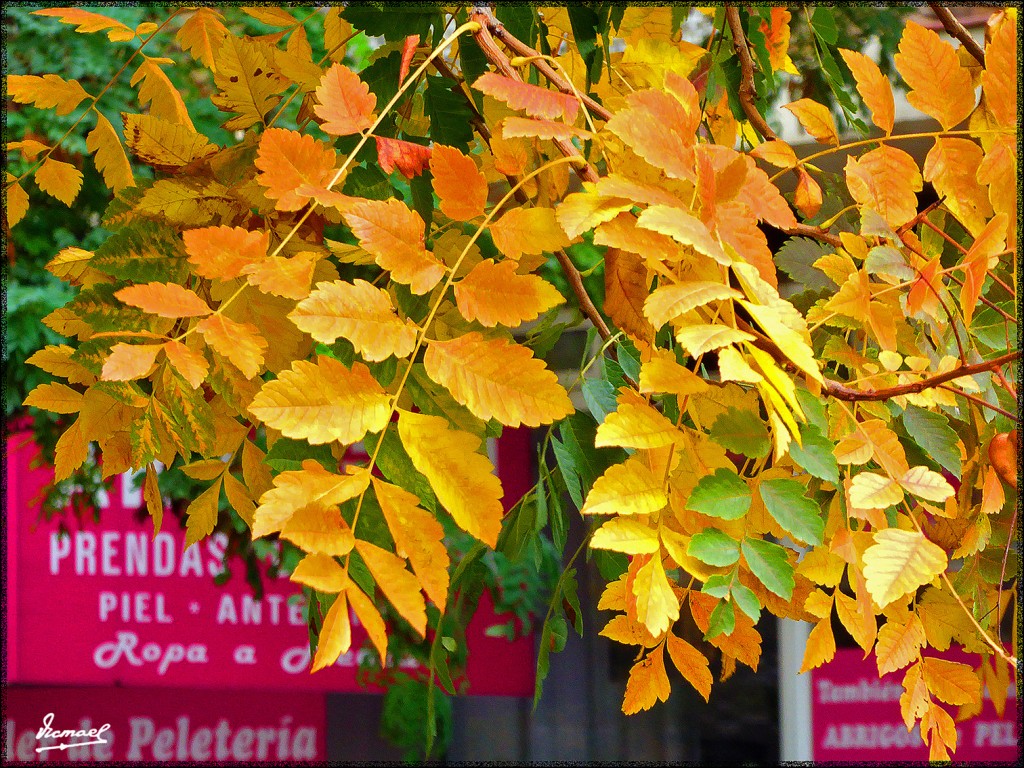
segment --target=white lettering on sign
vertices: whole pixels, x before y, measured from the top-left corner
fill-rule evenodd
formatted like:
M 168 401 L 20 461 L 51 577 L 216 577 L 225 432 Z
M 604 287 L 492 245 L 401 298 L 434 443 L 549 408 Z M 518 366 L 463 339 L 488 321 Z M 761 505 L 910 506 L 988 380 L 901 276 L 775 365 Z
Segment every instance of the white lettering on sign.
M 171 643 L 164 647 L 157 643 L 149 642 L 139 648 L 139 637 L 133 632 L 125 631 L 116 633 L 116 640 L 103 643 L 96 647 L 93 656 L 94 664 L 101 669 L 111 669 L 123 659 L 130 665 L 139 667 L 149 664 L 155 664 L 158 675 L 164 675 L 170 666 L 177 663 L 204 664 L 209 663 L 207 645 L 197 643 L 186 645 L 179 643 Z
M 902 748 L 924 746 L 917 724 L 909 733 L 903 724 L 849 723 L 840 725 L 830 725 L 826 733 L 822 746 L 827 749 L 890 749 L 896 747 Z
M 222 718 L 214 728 L 202 727 L 193 728 L 189 716 L 178 716 L 173 727 L 158 728 L 152 718 L 144 717 L 130 718 L 129 744 L 126 759 L 132 761 L 154 760 L 163 761 L 225 761 L 312 760 L 316 758 L 317 729 L 312 726 L 292 727 L 292 715 L 281 716 L 278 726 L 240 727 L 233 729 L 228 720 Z
M 827 679 L 817 680 L 818 700 L 823 703 L 872 702 L 898 701 L 903 691 L 902 685 L 895 683 L 862 677 L 854 684 L 837 684 Z
M 43 727 L 37 730 L 25 729 L 20 731 L 14 719 L 8 717 L 4 721 L 4 747 L 3 758 L 5 763 L 17 761 L 22 762 L 52 760 L 51 750 L 66 752 L 68 761 L 109 762 L 113 757 L 114 734 L 109 723 L 96 728 L 89 717 L 81 718 L 77 729 L 57 731 L 52 728 L 54 713 L 48 713 L 43 720 Z M 74 738 L 76 743 L 60 743 L 61 738 Z
M 220 598 L 216 615 L 217 624 L 248 625 L 259 625 L 266 623 L 276 626 L 286 622 L 291 625 L 305 627 L 306 623 L 304 612 L 305 601 L 302 595 L 289 597 L 281 594 L 266 593 L 262 601 L 255 600 L 248 594 L 237 596 L 225 593 Z
M 1014 721 L 982 721 L 974 723 L 974 746 L 1010 747 L 1018 745 L 1018 738 Z
M 228 538 L 222 533 L 217 533 L 183 551 L 180 558 L 175 558 L 179 547 L 174 536 L 165 531 L 152 536 L 145 532 L 107 531 L 99 533 L 92 531 L 77 531 L 72 535 L 61 535 L 58 531 L 51 532 L 49 543 L 49 575 L 60 575 L 62 567 L 73 567 L 74 575 L 131 576 L 144 577 L 150 575 L 161 577 L 177 576 L 216 577 L 224 571 L 223 558 Z
M 99 607 L 98 614 L 100 622 L 108 622 L 113 614 L 125 623 L 133 622 L 142 624 L 155 623 L 165 624 L 174 623 L 167 611 L 164 593 L 138 592 L 134 593 L 126 592 L 117 593 L 109 591 L 100 591 L 99 596 Z

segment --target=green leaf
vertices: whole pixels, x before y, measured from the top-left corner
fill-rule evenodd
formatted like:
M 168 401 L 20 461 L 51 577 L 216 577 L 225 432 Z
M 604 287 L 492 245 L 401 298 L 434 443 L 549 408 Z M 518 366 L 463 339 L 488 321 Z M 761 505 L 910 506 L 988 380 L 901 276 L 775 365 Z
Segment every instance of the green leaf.
M 617 409 L 616 390 L 611 383 L 602 379 L 593 379 L 589 378 L 584 380 L 581 388 L 584 399 L 591 413 L 598 422 L 602 423 L 609 414 Z
M 329 445 L 322 445 L 312 446 L 304 441 L 281 437 L 277 440 L 266 454 L 265 463 L 278 473 L 289 470 L 300 470 L 302 461 L 306 459 L 313 459 L 332 472 L 337 470 L 337 461 L 331 453 Z
M 578 584 L 575 568 L 570 568 L 564 573 L 562 581 L 562 607 L 571 618 L 573 627 L 579 637 L 583 637 L 583 617 L 578 592 Z
M 839 288 L 825 273 L 812 265 L 822 256 L 835 251 L 832 247 L 809 238 L 795 237 L 789 239 L 780 247 L 775 256 L 775 263 L 795 281 L 807 289 L 816 290 L 827 289 L 835 292 Z
M 593 447 L 597 426 L 593 419 L 588 414 L 576 413 L 562 421 L 558 428 L 561 440 L 553 439 L 552 444 L 556 459 L 571 498 L 578 508 L 582 508 L 584 499 L 589 492 L 594 482 L 608 467 L 624 458 L 624 451 Z
M 734 471 L 724 468 L 719 468 L 713 474 L 701 478 L 693 490 L 687 502 L 686 508 L 708 515 L 727 520 L 734 520 L 743 516 L 750 507 L 752 495 L 747 483 Z
M 835 485 L 839 483 L 838 463 L 833 452 L 835 445 L 823 435 L 818 427 L 813 424 L 803 424 L 800 430 L 802 445 L 798 445 L 795 441 L 790 443 L 789 452 L 795 463 L 812 475 Z
M 178 229 L 154 222 L 140 221 L 111 235 L 97 249 L 89 263 L 91 267 L 117 278 L 129 280 L 137 284 L 152 282 L 172 282 L 183 283 L 188 276 L 185 248 Z
M 426 80 L 427 84 L 424 99 L 425 110 L 431 121 L 431 136 L 436 142 L 452 146 L 467 153 L 474 136 L 472 126 L 473 115 L 466 101 L 465 97 L 454 92 L 446 78 L 427 75 Z
M 446 418 L 453 427 L 482 438 L 487 435 L 487 424 L 473 414 L 466 408 L 454 400 L 448 390 L 435 382 L 428 376 L 422 363 L 415 363 L 411 371 L 406 386 L 415 404 L 421 412 Z
M 789 600 L 795 587 L 794 570 L 787 557 L 786 549 L 779 545 L 759 539 L 745 538 L 742 543 L 742 553 L 751 571 L 762 583 L 765 587 L 785 600 Z
M 694 535 L 689 542 L 687 549 L 688 554 L 709 565 L 720 567 L 734 564 L 738 560 L 740 551 L 738 542 L 723 532 L 715 528 L 710 528 Z
M 949 421 L 945 415 L 909 404 L 903 414 L 903 422 L 908 434 L 924 451 L 927 456 L 956 477 L 961 478 L 961 466 L 959 450 L 957 449 L 958 435 L 949 425 Z
M 422 39 L 426 39 L 432 24 L 442 22 L 441 10 L 438 5 L 431 3 L 403 4 L 399 11 L 385 3 L 375 4 L 356 3 L 347 5 L 340 15 L 355 28 L 364 31 L 368 36 L 378 37 L 382 36 L 387 40 L 393 42 L 401 41 L 410 35 L 419 34 Z
M 761 497 L 769 513 L 781 527 L 800 541 L 816 545 L 821 545 L 825 524 L 818 505 L 804 495 L 805 487 L 795 480 L 781 479 L 763 480 L 759 485 Z
M 743 411 L 731 407 L 717 418 L 709 433 L 712 440 L 729 450 L 755 458 L 767 456 L 771 448 L 771 441 L 767 427 L 757 414 L 751 411 Z
M 826 7 L 820 6 L 816 6 L 811 15 L 809 22 L 816 36 L 822 41 L 830 45 L 836 45 L 838 38 L 838 29 L 835 22 L 832 10 Z
M 595 550 L 590 553 L 602 579 L 607 582 L 616 581 L 626 570 L 630 559 L 625 554 L 606 550 Z
M 527 543 L 536 536 L 535 525 L 538 507 L 531 501 L 532 495 L 528 494 L 507 513 L 502 521 L 502 526 L 497 543 L 496 550 L 504 554 L 510 561 L 515 562 L 519 561 L 525 550 Z
M 508 32 L 519 40 L 533 47 L 538 31 L 535 14 L 536 10 L 533 6 L 503 3 L 498 3 L 496 9 L 495 14 L 498 20 L 504 25 Z
M 702 587 L 701 592 L 716 598 L 724 598 L 728 596 L 732 587 L 734 574 L 711 574 Z
M 807 389 L 802 386 L 796 386 L 796 393 L 797 400 L 801 408 L 809 423 L 817 427 L 822 434 L 827 434 L 828 430 L 828 418 L 823 404 L 821 398 L 810 393 Z
M 729 635 L 735 630 L 735 617 L 734 608 L 731 602 L 723 600 L 716 605 L 711 614 L 709 620 L 709 628 L 704 638 L 710 639 L 721 634 Z
M 431 512 L 437 512 L 437 500 L 426 477 L 416 470 L 395 430 L 387 429 L 381 434 L 382 445 L 377 454 L 377 466 L 388 481 L 411 492 L 419 498 L 421 506 Z M 368 434 L 365 439 L 368 451 L 373 451 L 376 447 L 377 436 Z
M 733 602 L 756 623 L 759 620 L 761 611 L 761 604 L 755 593 L 747 587 L 739 583 L 737 583 L 732 586 L 731 594 Z

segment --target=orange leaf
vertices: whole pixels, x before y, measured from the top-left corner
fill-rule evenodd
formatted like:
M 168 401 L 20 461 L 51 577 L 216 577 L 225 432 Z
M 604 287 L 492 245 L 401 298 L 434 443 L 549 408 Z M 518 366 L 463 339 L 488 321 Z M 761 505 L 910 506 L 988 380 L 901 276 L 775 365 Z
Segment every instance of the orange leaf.
M 479 263 L 460 281 L 455 285 L 454 292 L 459 311 L 467 320 L 476 321 L 487 327 L 498 325 L 513 327 L 537 317 L 542 313 L 564 301 L 562 295 L 549 283 L 539 276 L 531 274 L 521 275 L 516 273 L 517 263 L 510 260 L 495 264 L 494 260 L 488 259 Z
M 529 116 L 553 120 L 560 117 L 566 123 L 574 122 L 578 113 L 579 103 L 574 97 L 534 85 L 529 84 L 487 71 L 473 82 L 472 87 L 505 103 L 512 109 L 525 111 Z
M 935 143 L 926 158 L 923 167 L 923 179 L 932 184 L 937 195 L 944 200 L 946 206 L 971 234 L 977 236 L 984 227 L 992 213 L 987 191 L 977 180 L 977 173 L 985 154 L 980 146 L 969 139 L 936 137 Z
M 134 32 L 120 21 L 92 12 L 76 8 L 57 8 L 33 11 L 33 15 L 56 17 L 63 23 L 76 25 L 75 31 L 79 33 L 88 33 L 106 30 L 110 30 L 107 34 L 109 40 L 113 42 L 132 40 L 135 36 Z
M 764 35 L 770 63 L 773 70 L 777 71 L 781 70 L 794 74 L 798 74 L 794 64 L 788 54 L 791 34 L 790 29 L 791 13 L 784 8 L 774 7 L 770 10 L 770 24 L 766 21 L 762 21 L 759 29 Z
M 316 254 L 308 251 L 303 251 L 291 257 L 273 256 L 248 265 L 241 270 L 248 276 L 248 282 L 266 293 L 295 300 L 302 300 L 309 295 L 314 271 L 318 260 Z
M 182 49 L 188 51 L 194 59 L 201 61 L 203 65 L 215 72 L 216 66 L 214 52 L 227 33 L 227 29 L 222 22 L 223 16 L 218 12 L 210 8 L 199 7 L 194 10 L 176 34 L 176 39 Z
M 794 203 L 805 218 L 813 218 L 819 211 L 823 202 L 821 188 L 808 172 L 801 167 L 797 169 L 799 179 L 794 198 Z
M 771 140 L 761 144 L 751 150 L 750 154 L 777 167 L 786 169 L 795 167 L 798 163 L 798 158 L 790 145 L 780 140 Z
M 709 698 L 713 680 L 709 667 L 709 661 L 700 651 L 686 641 L 669 632 L 667 639 L 667 646 L 670 657 L 676 667 L 683 676 L 707 702 Z
M 97 124 L 86 138 L 86 148 L 93 152 L 96 166 L 102 175 L 106 185 L 116 193 L 124 188 L 134 186 L 133 171 L 121 145 L 119 137 L 111 124 L 101 113 L 96 112 Z
M 369 87 L 353 72 L 340 63 L 332 66 L 324 75 L 315 93 L 318 103 L 314 108 L 315 114 L 323 120 L 321 127 L 324 132 L 334 136 L 343 136 L 359 132 L 371 126 L 375 120 L 374 109 L 377 97 L 369 91 Z
M 233 363 L 247 378 L 255 378 L 263 367 L 265 355 L 268 345 L 256 326 L 248 323 L 240 323 L 229 319 L 220 314 L 215 314 L 202 320 L 196 325 L 196 329 L 203 334 L 204 338 L 210 347 Z
M 894 99 L 891 84 L 873 60 L 863 54 L 850 50 L 840 48 L 840 54 L 854 76 L 857 90 L 872 114 L 872 122 L 888 135 L 892 132 L 894 124 Z
M 736 197 L 736 201 L 742 203 L 760 221 L 764 221 L 778 228 L 784 229 L 794 227 L 797 223 L 794 214 L 779 190 L 770 180 L 766 173 L 755 165 L 752 159 L 747 158 L 747 168 L 744 182 Z M 720 233 L 723 239 L 728 240 L 728 233 L 720 226 Z M 718 206 L 719 210 L 733 203 L 723 203 Z M 716 171 L 722 163 L 720 159 L 716 164 Z M 738 250 L 742 255 L 746 256 L 743 250 Z M 722 214 L 717 217 L 722 220 Z
M 560 122 L 507 116 L 502 120 L 501 135 L 504 139 L 525 138 L 537 138 L 547 140 L 555 140 L 568 141 L 575 137 L 585 140 L 594 137 L 591 132 Z
M 58 482 L 68 478 L 77 469 L 84 464 L 89 455 L 89 441 L 83 436 L 80 423 L 82 419 L 78 419 L 66 429 L 57 442 L 55 447 L 54 480 Z
M 170 318 L 189 317 L 199 317 L 207 315 L 212 311 L 205 301 L 194 292 L 175 283 L 153 283 L 129 286 L 121 289 L 113 295 L 124 303 L 139 308 L 148 313 Z
M 230 280 L 242 274 L 245 267 L 263 260 L 266 256 L 269 243 L 269 235 L 264 232 L 252 232 L 240 227 L 218 226 L 187 230 L 182 235 L 189 261 L 197 275 L 210 279 Z
M 9 75 L 6 80 L 9 98 L 18 103 L 31 104 L 41 109 L 56 108 L 56 115 L 61 116 L 71 114 L 82 100 L 90 97 L 77 80 L 66 81 L 55 74 L 48 74 L 41 77 L 32 75 Z
M 8 186 L 5 201 L 4 211 L 8 226 L 12 227 L 18 223 L 24 216 L 27 212 L 29 207 L 29 199 L 27 194 L 18 182 L 15 181 L 13 176 L 9 173 L 5 175 Z
M 330 556 L 322 554 L 308 554 L 295 566 L 290 577 L 291 581 L 311 587 L 318 591 L 328 593 L 339 593 L 343 591 L 348 583 L 348 576 L 342 567 Z
M 342 591 L 338 595 L 324 619 L 320 633 L 316 652 L 311 669 L 312 673 L 334 664 L 340 656 L 348 651 L 351 646 L 351 621 L 346 593 Z
M 287 129 L 269 128 L 262 135 L 255 163 L 261 172 L 256 178 L 257 183 L 267 188 L 266 197 L 277 201 L 276 210 L 293 211 L 301 209 L 313 195 L 301 195 L 297 190 L 303 185 L 319 188 L 325 187 L 335 173 L 336 154 L 333 149 L 309 136 Z
M 912 316 L 922 311 L 934 317 L 939 307 L 939 294 L 942 284 L 939 274 L 942 268 L 939 257 L 936 256 L 919 270 L 919 275 L 915 278 L 908 294 L 906 307 L 908 315 Z
M 175 340 L 170 340 L 164 344 L 164 351 L 169 362 L 189 383 L 194 389 L 199 387 L 206 378 L 209 370 L 209 364 L 204 355 L 180 342 Z
M 338 507 L 317 503 L 313 503 L 295 510 L 281 528 L 280 537 L 291 542 L 301 549 L 312 554 L 322 554 L 332 556 L 344 556 L 351 551 L 355 543 L 355 537 L 350 527 L 341 515 Z
M 965 269 L 963 286 L 960 297 L 960 301 L 966 325 L 970 325 L 974 310 L 980 298 L 983 286 L 988 273 L 998 262 L 997 254 L 1004 250 L 1006 239 L 1005 235 L 1007 219 L 1003 214 L 999 214 L 988 222 L 987 226 L 980 232 L 963 260 L 962 265 Z
M 665 702 L 670 694 L 670 684 L 665 667 L 664 658 L 664 645 L 658 645 L 645 658 L 638 662 L 631 668 L 626 685 L 622 709 L 625 714 L 629 715 L 649 709 L 659 700 Z
M 430 160 L 430 166 L 433 178 L 433 188 L 439 199 L 441 211 L 450 218 L 461 221 L 468 221 L 482 214 L 487 200 L 488 186 L 485 177 L 478 169 L 474 161 L 455 148 L 442 145 L 435 145 Z
M 381 168 L 385 173 L 389 174 L 397 167 L 404 177 L 410 179 L 419 175 L 427 168 L 431 157 L 431 147 L 406 141 L 374 136 L 377 145 L 378 161 Z
M 875 654 L 880 676 L 907 666 L 917 657 L 926 640 L 924 627 L 916 614 L 909 614 L 904 620 L 891 619 L 878 630 Z
M 158 353 L 164 346 L 160 344 L 140 345 L 117 343 L 112 349 L 102 368 L 102 379 L 109 381 L 127 381 L 142 378 L 148 375 L 154 364 Z
M 366 631 L 370 639 L 380 656 L 381 667 L 385 665 L 387 657 L 387 641 L 386 626 L 380 613 L 371 601 L 353 581 L 349 580 L 345 586 L 345 592 L 360 623 Z
M 191 130 L 195 130 L 182 96 L 155 59 L 148 58 L 143 61 L 130 80 L 130 85 L 135 86 L 141 82 L 138 88 L 138 99 L 141 106 L 149 105 L 149 114 L 155 118 L 182 125 Z
M 941 39 L 938 34 L 912 21 L 907 21 L 899 46 L 899 51 L 894 58 L 897 69 L 911 90 L 907 95 L 907 100 L 912 106 L 939 121 L 943 129 L 949 130 L 969 116 L 975 106 L 975 95 L 969 72 L 961 66 L 956 53 L 951 44 Z
M 647 270 L 642 259 L 635 254 L 610 247 L 605 253 L 605 300 L 604 309 L 614 324 L 624 332 L 636 339 L 647 342 L 653 341 L 654 328 L 643 313 L 643 305 L 649 291 L 649 279 Z
M 915 160 L 904 151 L 888 145 L 883 145 L 862 156 L 859 160 L 849 157 L 845 168 L 847 185 L 852 196 L 858 204 L 873 209 L 883 217 L 889 225 L 895 229 L 910 221 L 917 213 L 917 194 L 923 187 L 923 180 Z
M 416 34 L 407 36 L 403 44 L 398 80 L 399 86 L 403 83 L 409 72 L 411 63 L 415 54 L 418 45 L 420 41 L 420 36 Z
M 836 647 L 834 635 L 832 631 L 830 615 L 826 615 L 822 620 L 818 621 L 808 636 L 802 663 L 799 672 L 802 673 L 818 667 L 834 658 Z
M 554 210 L 550 208 L 513 208 L 505 213 L 498 221 L 492 223 L 489 228 L 496 247 L 508 258 L 517 260 L 524 254 L 534 255 L 546 252 L 550 253 L 569 245 L 569 240 L 557 222 Z
M 83 180 L 83 174 L 73 165 L 50 158 L 46 159 L 42 166 L 36 171 L 35 179 L 39 189 L 69 206 L 74 202 L 81 188 Z
M 1014 16 L 1006 14 L 1005 19 L 996 31 L 986 49 L 985 56 L 986 65 L 981 78 L 986 107 L 999 127 L 1015 128 L 1018 126 L 1017 89 L 1019 76 L 1017 60 L 1017 22 Z
M 628 107 L 616 113 L 608 122 L 606 127 L 615 134 L 638 155 L 652 165 L 663 170 L 671 178 L 695 180 L 693 147 L 700 114 L 693 115 L 675 98 L 661 91 L 645 90 L 632 93 L 627 97 Z
M 386 201 L 362 200 L 348 207 L 342 214 L 346 223 L 359 240 L 362 247 L 371 254 L 380 267 L 391 272 L 393 280 L 409 285 L 414 294 L 428 293 L 444 276 L 444 266 L 424 247 L 424 223 L 419 214 L 411 210 L 402 202 L 393 198 Z
M 981 681 L 973 669 L 968 665 L 932 657 L 923 657 L 923 678 L 933 696 L 950 705 L 959 705 L 979 703 L 981 699 Z
M 812 136 L 820 143 L 838 146 L 840 142 L 834 119 L 828 107 L 810 99 L 804 98 L 782 106 L 795 115 L 806 132 Z
M 417 578 L 407 570 L 403 559 L 367 541 L 356 540 L 356 548 L 363 559 L 381 590 L 402 617 L 406 619 L 421 637 L 425 635 L 426 621 L 425 603 Z

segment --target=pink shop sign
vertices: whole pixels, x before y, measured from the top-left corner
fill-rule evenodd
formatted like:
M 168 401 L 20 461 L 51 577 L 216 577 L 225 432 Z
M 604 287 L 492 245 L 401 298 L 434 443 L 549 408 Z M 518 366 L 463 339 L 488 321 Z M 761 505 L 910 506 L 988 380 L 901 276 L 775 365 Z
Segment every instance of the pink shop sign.
M 195 763 L 238 761 L 249 763 L 270 762 L 291 764 L 326 760 L 326 716 L 324 695 L 311 693 L 273 693 L 101 687 L 10 687 L 5 692 L 6 703 L 3 724 L 3 764 L 43 761 L 72 762 L 156 762 L 171 761 Z
M 116 478 L 98 523 L 78 524 L 68 515 L 69 535 L 59 535 L 57 521 L 43 522 L 31 502 L 50 475 L 48 470 L 29 468 L 37 449 L 23 434 L 8 438 L 6 505 L 7 549 L 7 659 L 8 682 L 37 685 L 126 685 L 356 692 L 367 690 L 356 681 L 360 654 L 374 654 L 363 641 L 366 633 L 354 625 L 352 649 L 333 666 L 310 675 L 308 641 L 301 588 L 288 580 L 264 578 L 262 600 L 255 599 L 240 559 L 231 565 L 232 577 L 223 587 L 212 579 L 219 571 L 226 540 L 215 535 L 184 550 L 184 532 L 175 519 L 165 517 L 163 528 L 154 538 L 152 523 L 139 509 L 144 501 L 127 477 Z M 499 622 L 486 595 L 466 634 L 470 652 L 467 675 L 471 694 L 523 696 L 533 694 L 533 638 L 508 639 L 485 636 L 486 627 Z M 389 659 L 389 663 L 410 669 L 417 665 L 412 659 Z
M 838 649 L 834 660 L 811 672 L 813 761 L 864 762 L 881 762 L 894 765 L 910 762 L 928 762 L 929 750 L 922 740 L 918 724 L 909 733 L 901 717 L 899 698 L 903 692 L 902 673 L 889 673 L 880 679 L 873 656 L 865 660 L 860 649 Z M 996 762 L 1017 763 L 1020 757 L 1019 730 L 1015 690 L 1011 679 L 1010 692 L 1002 717 L 998 715 L 986 687 L 983 693 L 983 705 L 980 714 L 956 724 L 958 739 L 954 759 L 959 762 Z M 945 653 L 927 652 L 945 659 L 977 666 L 979 657 L 951 650 Z M 957 708 L 947 708 L 955 718 Z

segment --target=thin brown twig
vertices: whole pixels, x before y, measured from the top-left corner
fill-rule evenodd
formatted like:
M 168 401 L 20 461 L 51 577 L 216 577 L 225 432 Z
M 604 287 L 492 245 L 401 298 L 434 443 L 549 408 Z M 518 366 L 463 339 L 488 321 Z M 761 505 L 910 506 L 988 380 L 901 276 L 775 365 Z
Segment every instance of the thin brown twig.
M 948 34 L 958 40 L 964 47 L 979 63 L 983 68 L 985 65 L 985 56 L 982 49 L 969 32 L 953 14 L 949 9 L 937 3 L 932 2 L 928 4 L 936 16 L 942 24 Z
M 976 396 L 970 394 L 945 384 L 940 384 L 937 388 L 942 389 L 963 397 L 981 407 L 988 408 L 1005 416 L 1015 422 L 1019 419 L 1017 416 Z
M 1003 316 L 1004 319 L 1017 325 L 1017 319 L 990 300 L 984 296 L 979 296 L 979 301 L 992 310 Z M 963 286 L 963 281 L 962 281 L 951 273 L 947 273 L 949 278 L 955 283 L 962 288 Z
M 823 228 L 802 223 L 799 223 L 793 227 L 785 228 L 779 230 L 786 234 L 794 236 L 803 236 L 813 238 L 829 244 L 837 248 L 842 246 L 842 240 L 837 236 L 832 234 Z
M 749 50 L 738 9 L 735 5 L 727 4 L 725 8 L 725 16 L 732 33 L 734 49 L 739 59 L 741 74 L 741 78 L 738 95 L 742 107 L 750 123 L 765 139 L 774 140 L 778 138 L 777 134 L 770 128 L 764 118 L 757 109 L 754 103 L 756 92 L 754 84 L 754 63 Z

